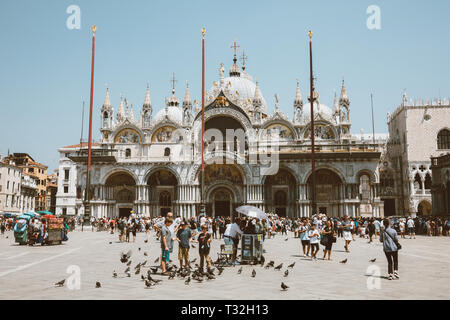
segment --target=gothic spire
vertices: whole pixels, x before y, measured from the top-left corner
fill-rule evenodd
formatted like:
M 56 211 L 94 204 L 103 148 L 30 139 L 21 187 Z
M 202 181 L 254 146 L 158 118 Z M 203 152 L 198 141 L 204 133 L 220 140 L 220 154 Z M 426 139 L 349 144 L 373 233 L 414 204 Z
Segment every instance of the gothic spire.
M 301 93 L 299 82 L 299 80 L 297 80 L 296 96 L 294 102 L 294 106 L 302 106 L 303 104 Z
M 124 108 L 122 94 L 120 98 L 120 103 L 119 108 L 116 119 L 117 119 L 118 122 L 122 122 L 124 120 L 125 116 L 125 112 Z
M 334 93 L 334 102 L 333 107 L 334 105 L 334 111 L 337 112 L 339 111 L 339 106 L 337 96 L 336 90 Z
M 110 98 L 109 89 L 107 86 L 105 98 L 103 105 L 103 106 L 107 107 L 105 106 L 111 106 Z
M 131 122 L 135 122 L 134 114 L 133 105 L 132 103 L 131 106 L 129 110 L 128 118 Z
M 186 87 L 185 96 L 183 102 L 183 107 L 188 106 L 192 106 L 192 102 L 191 102 L 189 86 L 188 81 L 186 81 Z
M 143 106 L 146 107 L 151 107 L 151 103 L 150 94 L 149 86 L 147 83 L 146 93 L 144 102 Z
M 258 81 L 256 81 L 255 93 L 253 99 L 253 104 L 261 106 L 262 104 L 262 97 L 261 92 L 259 88 Z
M 339 101 L 341 105 L 344 104 L 348 105 L 349 103 L 349 99 L 347 94 L 347 90 L 345 84 L 344 79 L 343 77 L 342 84 L 340 100 Z

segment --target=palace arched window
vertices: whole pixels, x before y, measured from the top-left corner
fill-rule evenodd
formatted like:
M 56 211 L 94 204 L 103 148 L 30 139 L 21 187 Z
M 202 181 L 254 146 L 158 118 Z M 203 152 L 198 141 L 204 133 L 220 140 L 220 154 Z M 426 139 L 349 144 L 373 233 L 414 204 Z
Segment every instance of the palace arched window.
M 443 150 L 450 149 L 450 130 L 446 129 L 442 129 L 438 134 L 437 139 L 437 144 L 438 150 Z
M 419 190 L 423 189 L 422 188 L 422 181 L 420 176 L 417 172 L 414 179 L 414 189 Z
M 432 185 L 432 181 L 431 176 L 428 172 L 425 177 L 425 181 L 424 182 L 425 188 L 426 190 L 430 190 Z

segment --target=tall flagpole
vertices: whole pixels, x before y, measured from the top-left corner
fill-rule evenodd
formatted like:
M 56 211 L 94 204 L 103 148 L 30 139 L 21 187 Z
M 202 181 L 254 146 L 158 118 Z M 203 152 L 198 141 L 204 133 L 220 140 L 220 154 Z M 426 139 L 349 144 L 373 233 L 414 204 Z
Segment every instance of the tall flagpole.
M 315 99 L 313 71 L 312 52 L 312 40 L 313 32 L 309 30 L 308 35 L 310 40 L 309 44 L 310 54 L 310 95 L 309 99 L 310 103 L 311 127 L 310 129 L 311 137 L 311 173 L 312 177 L 311 198 L 311 216 L 316 214 L 316 185 L 315 162 L 315 145 L 314 122 L 314 105 Z
M 91 74 L 91 78 L 90 101 L 89 131 L 88 148 L 88 157 L 87 174 L 86 185 L 85 198 L 85 202 L 84 223 L 90 218 L 91 213 L 90 200 L 90 188 L 91 164 L 92 142 L 92 125 L 93 103 L 94 76 L 94 69 L 95 47 L 95 37 L 96 27 L 95 25 L 91 27 L 93 33 L 92 40 L 92 53 Z
M 375 144 L 375 139 L 374 124 L 374 120 L 373 105 L 373 94 L 371 94 L 371 105 L 372 121 L 372 125 L 373 141 L 374 146 Z
M 205 177 L 205 173 L 204 150 L 204 143 L 205 121 L 205 66 L 205 35 L 206 31 L 204 27 L 202 30 L 202 157 L 201 180 L 201 201 L 200 214 L 205 216 L 205 201 L 204 192 L 205 182 L 204 184 Z

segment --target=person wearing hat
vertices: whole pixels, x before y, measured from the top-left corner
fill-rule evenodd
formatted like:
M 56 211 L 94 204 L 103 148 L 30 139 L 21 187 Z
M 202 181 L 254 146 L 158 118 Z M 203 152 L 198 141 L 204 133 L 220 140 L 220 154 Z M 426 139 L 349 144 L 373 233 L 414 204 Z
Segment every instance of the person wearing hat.
M 183 267 L 183 259 L 185 262 L 185 268 L 190 268 L 189 261 L 189 255 L 190 241 L 192 237 L 192 234 L 190 229 L 185 221 L 182 221 L 176 235 L 176 241 L 178 241 L 179 245 L 178 258 L 180 262 L 180 271 Z

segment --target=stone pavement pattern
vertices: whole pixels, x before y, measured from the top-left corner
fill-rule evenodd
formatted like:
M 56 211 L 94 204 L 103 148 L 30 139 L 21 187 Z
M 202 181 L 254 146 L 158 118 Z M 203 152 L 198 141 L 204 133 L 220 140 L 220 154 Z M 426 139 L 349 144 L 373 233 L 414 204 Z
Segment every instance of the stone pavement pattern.
M 155 266 L 154 261 L 160 254 L 160 245 L 152 231 L 148 244 L 144 242 L 145 234 L 139 232 L 136 243 L 119 243 L 116 235 L 111 235 L 105 232 L 77 231 L 69 234 L 70 240 L 59 246 L 17 246 L 11 231 L 0 237 L 0 299 L 207 299 L 404 299 L 450 299 L 450 293 L 450 237 L 426 237 L 420 236 L 415 239 L 401 239 L 403 247 L 399 255 L 401 280 L 391 281 L 378 277 L 381 288 L 369 290 L 366 285 L 369 278 L 367 268 L 375 265 L 380 267 L 382 278 L 387 274 L 387 263 L 379 240 L 369 245 L 366 239 L 357 238 L 350 246 L 350 254 L 343 251 L 343 240 L 339 238 L 332 251 L 332 261 L 312 260 L 301 256 L 300 241 L 289 234 L 289 240 L 285 241 L 286 236 L 277 235 L 274 239 L 266 240 L 264 245 L 266 262 L 274 260 L 276 265 L 283 263 L 282 271 L 254 266 L 244 265 L 242 274 L 237 274 L 239 267 L 227 267 L 222 275 L 213 280 L 200 283 L 192 281 L 188 287 L 180 277 L 170 281 L 165 276 L 155 275 L 154 279 L 163 279 L 161 284 L 146 289 L 139 275 L 132 274 L 129 279 L 124 273 L 126 266 L 119 261 L 120 251 L 133 250 L 131 269 L 139 262 L 143 262 L 147 258 L 147 265 Z M 71 265 L 78 265 L 81 271 L 81 290 L 70 290 L 66 287 L 55 287 L 54 283 L 68 277 L 67 268 Z M 212 240 L 211 258 L 215 260 L 222 240 Z M 287 278 L 282 275 L 291 262 L 297 262 Z M 198 249 L 190 249 L 190 259 L 198 258 Z M 286 291 L 280 291 L 281 280 L 291 287 Z M 175 252 L 170 258 L 177 263 L 178 244 L 175 244 Z M 95 281 L 102 282 L 102 288 L 95 288 Z M 112 278 L 113 269 L 118 272 L 118 278 Z M 348 262 L 344 265 L 338 262 L 346 258 Z M 253 279 L 251 273 L 254 268 L 257 273 Z M 368 262 L 375 257 L 376 263 Z M 322 258 L 322 249 L 317 255 Z M 143 268 L 144 276 L 148 268 Z M 143 256 L 146 251 L 149 257 Z

